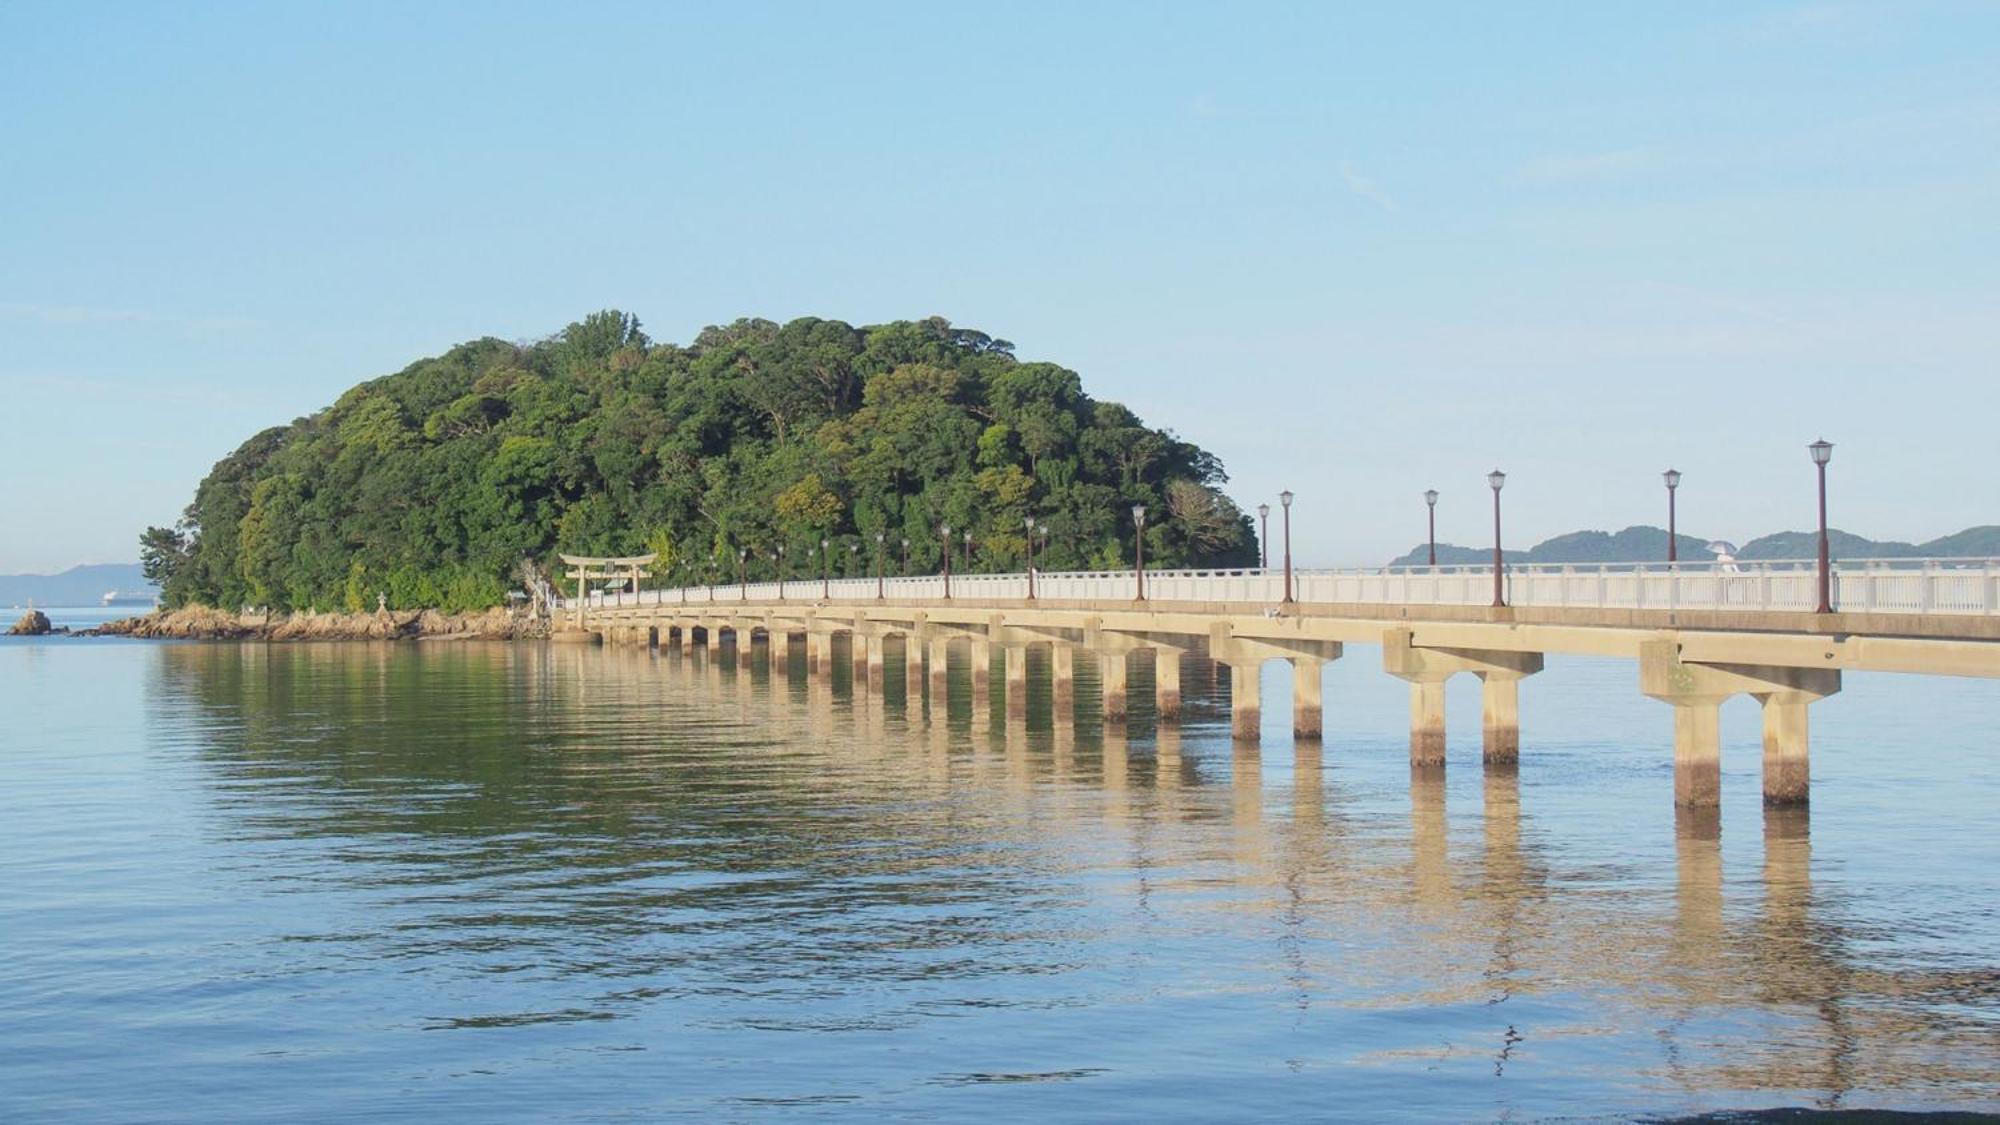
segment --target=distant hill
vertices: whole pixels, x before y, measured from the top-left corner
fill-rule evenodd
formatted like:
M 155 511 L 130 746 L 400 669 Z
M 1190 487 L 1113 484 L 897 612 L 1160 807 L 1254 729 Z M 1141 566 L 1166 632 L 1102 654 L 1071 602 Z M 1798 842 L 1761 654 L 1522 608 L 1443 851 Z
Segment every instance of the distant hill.
M 145 579 L 138 563 L 80 565 L 55 575 L 0 575 L 0 607 L 12 608 L 32 604 L 39 606 L 88 606 L 98 604 L 104 593 L 115 590 L 130 593 L 153 592 L 153 588 Z
M 1565 564 L 1664 561 L 1668 534 L 1662 527 L 1633 526 L 1613 534 L 1600 531 L 1578 531 L 1550 538 L 1525 551 L 1510 550 L 1503 553 L 1508 562 Z M 1896 541 L 1879 541 L 1829 528 L 1829 548 L 1833 558 L 1962 557 L 2000 557 L 2000 525 L 1982 525 L 1918 544 Z M 1817 533 L 1789 531 L 1766 535 L 1742 544 L 1735 557 L 1742 560 L 1810 559 L 1817 555 Z M 1437 549 L 1439 565 L 1476 565 L 1491 562 L 1491 550 L 1440 543 Z M 1709 540 L 1680 534 L 1677 538 L 1682 561 L 1707 561 L 1712 557 L 1705 547 Z M 1421 544 L 1391 562 L 1390 566 L 1423 566 L 1427 561 L 1427 547 Z

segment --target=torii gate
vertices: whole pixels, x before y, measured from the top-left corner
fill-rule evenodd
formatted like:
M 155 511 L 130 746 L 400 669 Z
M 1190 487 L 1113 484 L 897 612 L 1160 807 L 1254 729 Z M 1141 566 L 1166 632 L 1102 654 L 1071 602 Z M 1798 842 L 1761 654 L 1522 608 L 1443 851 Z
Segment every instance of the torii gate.
M 592 580 L 623 578 L 629 579 L 636 594 L 640 579 L 652 576 L 649 571 L 642 569 L 657 560 L 656 552 L 643 555 L 624 557 L 591 557 L 560 555 L 561 560 L 571 568 L 565 575 L 577 581 L 576 628 L 583 628 L 587 607 L 587 583 Z

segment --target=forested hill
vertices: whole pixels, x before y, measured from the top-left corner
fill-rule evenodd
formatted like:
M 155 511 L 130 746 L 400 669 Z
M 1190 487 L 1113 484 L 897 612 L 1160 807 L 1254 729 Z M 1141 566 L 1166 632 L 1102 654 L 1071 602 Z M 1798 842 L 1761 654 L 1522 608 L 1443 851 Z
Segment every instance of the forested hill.
M 1076 373 L 1051 363 L 1017 361 L 1011 344 L 936 318 L 861 328 L 830 320 L 744 321 L 705 330 L 687 347 L 651 342 L 631 315 L 603 311 L 535 344 L 479 339 L 351 389 L 325 411 L 255 435 L 211 470 L 177 527 L 149 529 L 141 540 L 145 563 L 172 603 L 372 610 L 379 591 L 396 608 L 476 609 L 502 602 L 525 558 L 548 566 L 557 552 L 608 555 L 660 551 L 660 579 L 735 578 L 739 550 L 749 549 L 751 577 L 770 576 L 780 546 L 792 575 L 818 575 L 821 563 L 808 552 L 829 540 L 836 573 L 872 573 L 878 533 L 894 574 L 907 537 L 911 571 L 936 570 L 941 525 L 973 533 L 974 570 L 1018 569 L 1025 558 L 1024 517 L 1047 526 L 1046 567 L 1121 567 L 1132 557 L 1133 504 L 1147 505 L 1146 556 L 1162 565 L 1251 564 L 1256 554 L 1250 521 L 1215 488 L 1226 479 L 1217 458 L 1113 403 L 1090 399 Z

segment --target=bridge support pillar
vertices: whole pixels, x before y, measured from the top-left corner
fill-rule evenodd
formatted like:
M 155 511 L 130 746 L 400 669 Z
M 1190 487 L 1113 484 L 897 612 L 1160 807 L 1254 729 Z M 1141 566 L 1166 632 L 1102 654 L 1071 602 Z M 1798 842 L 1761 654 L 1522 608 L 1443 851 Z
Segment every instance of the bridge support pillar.
M 788 628 L 773 626 L 768 632 L 770 653 L 769 662 L 771 674 L 775 677 L 789 677 L 792 651 L 792 635 Z
M 1074 649 L 1069 645 L 1057 640 L 1051 644 L 1051 672 L 1052 708 L 1055 714 L 1067 716 L 1072 714 L 1074 706 Z
M 949 667 L 950 638 L 941 634 L 931 637 L 928 647 L 928 694 L 933 717 L 943 718 L 948 710 Z
M 1544 660 L 1541 653 L 1421 645 L 1411 629 L 1391 629 L 1383 637 L 1384 670 L 1411 683 L 1411 764 L 1418 768 L 1440 768 L 1446 761 L 1445 684 L 1454 674 L 1471 673 L 1482 679 L 1484 759 L 1490 764 L 1502 765 L 1518 763 L 1519 747 L 1518 682 L 1542 669 Z
M 925 643 L 918 633 L 904 633 L 902 640 L 906 710 L 914 717 L 921 717 L 924 708 L 923 703 L 925 686 Z
M 706 647 L 711 658 L 719 661 L 722 653 L 722 631 L 718 623 L 712 622 L 705 627 L 705 635 Z
M 1107 724 L 1123 724 L 1128 718 L 1128 673 L 1126 653 L 1122 651 L 1098 653 L 1098 661 L 1102 690 L 1103 718 Z
M 1027 647 L 1018 643 L 1011 643 L 1004 646 L 1004 688 L 1006 716 L 1010 719 L 1024 719 L 1027 713 Z
M 1260 680 L 1261 660 L 1247 659 L 1229 664 L 1231 680 L 1231 734 L 1239 742 L 1257 742 L 1261 735 L 1261 695 Z
M 747 671 L 752 668 L 754 659 L 755 641 L 754 631 L 749 625 L 739 624 L 735 628 L 737 662 L 739 669 Z
M 1675 707 L 1676 802 L 1681 805 L 1700 808 L 1719 805 L 1720 784 L 1719 704 L 1734 694 L 1750 694 L 1764 704 L 1764 797 L 1767 805 L 1781 807 L 1806 803 L 1809 787 L 1807 705 L 1841 690 L 1841 673 L 1836 669 L 1683 662 L 1678 641 L 1663 638 L 1640 646 L 1641 689 L 1645 694 Z
M 971 708 L 975 724 L 990 718 L 991 644 L 983 639 L 975 638 L 970 641 L 968 650 L 971 675 Z
M 1519 728 L 1519 686 L 1522 676 L 1496 671 L 1480 673 L 1482 684 L 1482 726 L 1483 760 L 1488 765 L 1517 765 L 1519 760 L 1520 733 Z
M 1806 692 L 1787 691 L 1759 694 L 1763 709 L 1763 752 L 1762 775 L 1764 804 L 1773 807 L 1803 805 L 1809 800 L 1809 732 L 1808 705 L 1822 697 Z
M 1442 768 L 1446 760 L 1445 684 L 1447 676 L 1441 675 L 1410 680 L 1411 708 L 1410 763 L 1413 768 Z
M 867 689 L 874 693 L 882 693 L 886 686 L 886 636 L 868 636 L 865 642 L 863 666 Z M 858 630 L 855 636 L 860 637 Z
M 972 687 L 975 699 L 987 697 L 990 691 L 991 667 L 991 644 L 983 639 L 975 638 L 969 641 L 969 659 Z
M 857 629 L 849 633 L 850 644 L 849 655 L 851 667 L 851 682 L 854 693 L 858 695 L 865 694 L 869 689 L 868 671 L 870 646 L 868 637 Z
M 1179 718 L 1181 710 L 1181 654 L 1179 650 L 1165 647 L 1155 647 L 1153 651 L 1155 660 L 1155 689 L 1157 718 L 1163 721 L 1173 721 Z
M 1296 740 L 1317 741 L 1322 738 L 1322 671 L 1324 662 L 1316 658 L 1297 655 L 1291 659 L 1293 678 L 1293 732 Z

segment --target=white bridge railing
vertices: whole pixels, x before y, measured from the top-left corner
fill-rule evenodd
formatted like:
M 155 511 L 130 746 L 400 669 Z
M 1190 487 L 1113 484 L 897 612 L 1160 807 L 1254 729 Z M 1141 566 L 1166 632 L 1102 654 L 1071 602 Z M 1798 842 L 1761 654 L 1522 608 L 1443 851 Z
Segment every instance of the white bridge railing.
M 1514 565 L 1503 568 L 1503 588 L 1508 606 L 1680 610 L 1813 611 L 1818 601 L 1816 564 L 1810 560 L 1748 563 Z M 1841 613 L 2000 615 L 2000 558 L 1844 560 L 1834 566 L 1832 606 Z M 1309 604 L 1460 606 L 1491 605 L 1493 591 L 1491 567 L 1444 566 L 1355 570 L 1294 570 L 1294 600 Z M 879 593 L 876 578 L 774 581 L 590 594 L 589 606 L 716 605 L 784 599 L 801 602 L 874 600 Z M 1265 569 L 1147 571 L 1145 585 L 1149 600 L 1275 605 L 1283 601 L 1283 572 Z M 1137 578 L 1131 571 L 1036 573 L 1033 592 L 1039 599 L 1121 601 L 1137 597 Z M 1004 600 L 1029 597 L 1027 574 L 952 575 L 949 594 L 955 599 Z M 879 588 L 885 598 L 900 602 L 943 600 L 947 579 L 931 575 L 884 579 Z

